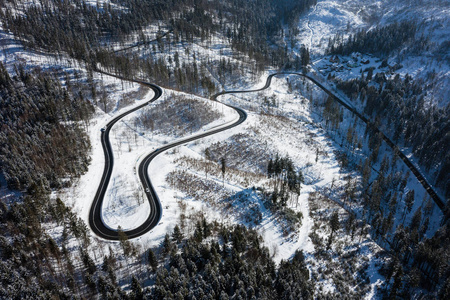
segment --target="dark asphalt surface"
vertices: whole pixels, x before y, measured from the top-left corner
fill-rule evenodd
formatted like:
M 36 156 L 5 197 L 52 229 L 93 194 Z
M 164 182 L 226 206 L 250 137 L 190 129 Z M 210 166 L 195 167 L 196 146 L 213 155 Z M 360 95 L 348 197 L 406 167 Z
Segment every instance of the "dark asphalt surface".
M 421 184 L 432 199 L 443 212 L 445 208 L 445 202 L 440 198 L 432 187 L 425 178 L 404 153 L 400 151 L 400 150 L 390 138 L 389 138 L 378 128 L 368 119 L 354 108 L 350 106 L 345 102 L 339 98 L 330 91 L 314 78 L 304 74 L 300 73 L 294 73 L 287 72 L 285 73 L 278 73 L 268 76 L 285 75 L 296 75 L 304 77 L 310 80 L 330 96 L 336 101 L 354 114 L 366 124 L 372 128 L 376 133 L 380 133 L 383 139 L 386 143 L 392 150 L 397 152 L 398 156 L 406 165 Z
M 114 163 L 112 150 L 109 138 L 109 134 L 112 126 L 125 116 L 136 111 L 152 102 L 156 101 L 162 94 L 162 89 L 156 85 L 142 81 L 128 79 L 105 72 L 97 70 L 99 72 L 125 80 L 135 82 L 149 87 L 155 92 L 155 96 L 149 101 L 126 112 L 116 117 L 106 125 L 105 130 L 101 132 L 101 139 L 105 157 L 105 166 L 102 178 L 91 208 L 89 218 L 89 224 L 94 233 L 100 237 L 109 240 L 119 240 L 117 230 L 107 227 L 104 223 L 101 217 L 101 212 L 102 204 L 112 172 Z M 246 120 L 247 116 L 245 111 L 237 107 L 227 105 L 235 110 L 239 115 L 239 119 L 235 122 L 229 125 L 219 128 L 191 137 L 180 140 L 163 146 L 148 154 L 142 161 L 138 169 L 138 174 L 150 205 L 150 213 L 145 222 L 135 229 L 124 231 L 128 238 L 136 238 L 152 230 L 158 223 L 162 215 L 162 208 L 158 197 L 148 175 L 148 168 L 150 163 L 156 156 L 169 149 L 237 126 Z M 336 96 L 315 79 L 307 75 L 300 73 L 276 73 L 268 76 L 266 83 L 262 88 L 252 90 L 238 91 L 226 91 L 218 93 L 211 97 L 212 101 L 217 101 L 217 97 L 227 94 L 245 93 L 261 91 L 269 87 L 274 76 L 285 75 L 296 75 L 304 77 L 310 80 L 340 104 L 353 113 L 365 123 L 376 131 L 381 133 L 384 141 L 394 150 L 395 148 L 399 156 L 406 164 L 441 210 L 445 207 L 444 203 L 419 171 L 401 151 L 397 147 L 392 141 L 377 128 L 364 116 Z
M 109 134 L 112 126 L 125 116 L 136 111 L 152 102 L 156 101 L 162 94 L 162 89 L 154 84 L 141 81 L 126 79 L 120 76 L 97 70 L 99 72 L 125 80 L 136 82 L 148 86 L 155 92 L 155 96 L 149 101 L 117 116 L 105 126 L 105 130 L 101 132 L 101 139 L 105 157 L 105 166 L 101 181 L 90 210 L 89 219 L 89 224 L 94 233 L 98 236 L 108 240 L 119 240 L 118 231 L 105 225 L 101 216 L 102 203 L 110 180 L 114 164 L 113 154 L 109 138 Z M 159 154 L 171 148 L 235 127 L 242 123 L 246 120 L 247 116 L 244 110 L 233 106 L 227 105 L 235 110 L 239 115 L 239 119 L 235 122 L 229 125 L 211 130 L 198 135 L 180 140 L 163 146 L 152 152 L 145 157 L 140 164 L 138 170 L 138 174 L 150 205 L 150 213 L 147 219 L 137 228 L 123 231 L 129 239 L 136 238 L 152 230 L 158 223 L 162 215 L 162 207 L 147 172 L 150 162 Z M 212 100 L 216 101 L 217 97 L 221 95 L 233 93 L 241 93 L 245 91 L 227 91 L 212 96 Z M 259 91 L 266 88 L 271 84 L 269 80 L 265 87 L 252 91 Z

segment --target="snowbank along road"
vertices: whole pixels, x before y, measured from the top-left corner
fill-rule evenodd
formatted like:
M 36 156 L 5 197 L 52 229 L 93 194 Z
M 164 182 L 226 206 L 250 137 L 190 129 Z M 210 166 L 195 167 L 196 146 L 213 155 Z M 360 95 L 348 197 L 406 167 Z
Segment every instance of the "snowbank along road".
M 135 82 L 147 86 L 153 90 L 155 94 L 153 98 L 147 102 L 117 116 L 107 124 L 101 133 L 101 140 L 105 158 L 105 168 L 89 214 L 89 224 L 93 232 L 100 237 L 109 240 L 119 240 L 118 231 L 105 225 L 101 217 L 102 204 L 112 172 L 114 163 L 112 150 L 109 138 L 110 131 L 114 124 L 124 117 L 157 100 L 162 94 L 162 89 L 157 85 L 142 81 L 123 78 L 123 77 L 97 70 L 96 71 L 121 79 Z M 158 223 L 162 214 L 162 207 L 157 195 L 148 175 L 147 171 L 150 163 L 156 156 L 169 149 L 234 127 L 246 121 L 247 115 L 245 111 L 237 107 L 227 105 L 235 110 L 239 115 L 239 119 L 231 124 L 221 127 L 190 137 L 168 144 L 157 149 L 146 156 L 139 165 L 138 174 L 150 205 L 150 213 L 145 222 L 135 229 L 124 231 L 128 238 L 136 238 L 152 230 Z M 279 75 L 295 75 L 302 76 L 310 80 L 334 99 L 343 106 L 359 117 L 367 126 L 371 126 L 377 131 L 381 133 L 385 142 L 393 149 L 397 150 L 398 154 L 442 211 L 444 207 L 444 203 L 428 183 L 420 172 L 386 135 L 383 134 L 378 128 L 374 127 L 368 119 L 346 103 L 337 97 L 314 78 L 302 73 L 276 73 L 268 76 L 266 83 L 262 88 L 252 90 L 238 91 L 224 91 L 214 95 L 211 99 L 217 102 L 217 97 L 227 94 L 244 93 L 257 92 L 266 89 L 270 86 L 272 78 Z

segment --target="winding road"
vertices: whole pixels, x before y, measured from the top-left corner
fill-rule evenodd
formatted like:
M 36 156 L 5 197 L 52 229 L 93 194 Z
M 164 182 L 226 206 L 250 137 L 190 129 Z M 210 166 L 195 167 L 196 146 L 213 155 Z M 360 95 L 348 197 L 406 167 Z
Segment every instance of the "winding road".
M 147 102 L 117 116 L 107 124 L 101 134 L 101 140 L 105 158 L 105 166 L 101 181 L 90 210 L 89 217 L 89 224 L 93 232 L 100 237 L 109 240 L 119 240 L 118 231 L 105 225 L 101 216 L 102 204 L 112 172 L 114 164 L 113 154 L 109 137 L 110 130 L 118 121 L 124 117 L 157 100 L 162 94 L 162 89 L 157 85 L 138 80 L 132 80 L 102 71 L 96 70 L 98 72 L 124 80 L 135 82 L 146 86 L 152 89 L 155 93 L 154 97 Z M 235 110 L 239 115 L 239 119 L 231 124 L 221 127 L 193 136 L 179 140 L 161 147 L 152 152 L 145 157 L 140 164 L 138 170 L 138 174 L 150 205 L 150 213 L 147 219 L 138 227 L 134 229 L 123 231 L 129 239 L 136 238 L 152 230 L 158 223 L 162 215 L 162 209 L 160 201 L 148 175 L 148 168 L 150 163 L 156 156 L 169 149 L 237 126 L 245 121 L 247 117 L 246 112 L 240 108 L 221 103 Z M 376 131 L 381 133 L 384 141 L 394 150 L 397 150 L 398 155 L 406 164 L 441 210 L 445 207 L 444 203 L 419 171 L 402 152 L 398 149 L 396 145 L 364 116 L 355 109 L 340 99 L 314 78 L 302 73 L 295 73 L 288 72 L 284 73 L 277 73 L 269 75 L 264 86 L 258 89 L 239 91 L 224 91 L 216 94 L 211 97 L 212 101 L 217 101 L 217 97 L 227 94 L 245 93 L 261 91 L 269 87 L 274 76 L 285 75 L 296 75 L 304 77 L 311 81 L 340 104 L 353 113 L 365 123 Z
M 89 224 L 93 232 L 100 237 L 109 240 L 119 240 L 118 231 L 107 226 L 102 220 L 101 213 L 103 200 L 111 177 L 114 164 L 114 159 L 109 136 L 112 127 L 121 119 L 131 113 L 157 100 L 162 94 L 162 89 L 156 85 L 142 81 L 126 79 L 120 76 L 98 70 L 95 71 L 121 79 L 138 83 L 150 87 L 155 93 L 154 97 L 147 102 L 117 116 L 107 124 L 101 134 L 101 140 L 105 158 L 105 166 L 101 181 L 90 210 L 89 217 Z M 131 230 L 123 231 L 129 239 L 136 238 L 152 230 L 158 223 L 162 214 L 162 208 L 158 197 L 148 175 L 148 168 L 150 163 L 156 156 L 169 149 L 192 141 L 224 131 L 239 125 L 245 121 L 247 117 L 246 112 L 240 108 L 224 104 L 233 109 L 239 114 L 239 119 L 231 124 L 208 131 L 194 136 L 179 140 L 161 147 L 152 152 L 145 157 L 140 164 L 138 170 L 138 174 L 150 205 L 150 213 L 147 219 L 138 227 Z M 259 89 L 243 91 L 227 91 L 216 94 L 211 97 L 212 101 L 217 101 L 217 97 L 227 94 L 255 92 L 260 91 L 269 87 L 272 76 L 268 78 L 265 86 Z
M 118 240 L 118 231 L 110 228 L 105 225 L 101 217 L 102 203 L 113 171 L 114 161 L 113 152 L 109 138 L 109 134 L 112 128 L 119 120 L 128 115 L 157 100 L 162 95 L 163 91 L 159 86 L 150 83 L 134 80 L 130 80 L 151 88 L 155 94 L 153 98 L 144 104 L 137 106 L 117 116 L 108 123 L 101 132 L 101 141 L 105 158 L 105 165 L 102 177 L 89 213 L 89 224 L 93 232 L 97 235 L 105 239 L 112 240 Z M 133 235 L 134 231 L 140 232 L 146 228 L 141 228 L 147 223 L 153 223 L 157 211 L 162 209 L 157 207 L 157 203 L 154 201 L 150 201 L 151 212 L 145 223 L 130 232 L 124 232 L 129 236 L 136 237 L 140 235 Z M 126 80 L 125 78 L 98 70 L 95 71 Z
M 360 119 L 376 133 L 380 134 L 385 142 L 398 156 L 406 165 L 421 184 L 429 195 L 439 208 L 443 211 L 445 210 L 445 203 L 438 195 L 419 170 L 409 159 L 397 146 L 392 140 L 388 137 L 377 127 L 368 119 L 354 108 L 349 105 L 344 101 L 339 98 L 314 78 L 304 74 L 298 73 L 283 73 L 286 75 L 297 75 L 302 76 L 310 80 L 336 101 L 350 111 Z

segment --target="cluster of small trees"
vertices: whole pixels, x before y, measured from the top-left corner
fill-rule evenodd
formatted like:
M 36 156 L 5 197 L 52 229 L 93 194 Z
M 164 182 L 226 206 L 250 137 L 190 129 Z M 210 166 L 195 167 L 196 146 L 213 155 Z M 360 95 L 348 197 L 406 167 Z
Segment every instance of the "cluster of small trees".
M 326 99 L 322 112 L 322 114 L 325 120 L 325 125 L 329 128 L 334 131 L 338 129 L 339 125 L 342 121 L 344 116 L 342 107 L 330 96 L 329 95 Z
M 370 178 L 369 159 L 361 166 L 363 175 L 362 182 L 362 191 L 360 197 L 363 202 L 364 208 L 367 213 L 366 220 L 371 226 L 371 231 L 376 240 L 381 244 L 395 251 L 400 260 L 408 264 L 411 260 L 415 260 L 421 243 L 428 243 L 425 235 L 429 228 L 430 221 L 433 211 L 433 201 L 424 199 L 422 205 L 415 211 L 410 221 L 406 222 L 406 216 L 411 214 L 416 200 L 414 190 L 407 190 L 406 185 L 409 174 L 403 175 L 394 169 L 390 170 L 389 162 L 385 157 L 381 163 L 381 166 L 375 179 L 370 185 L 368 179 Z M 428 273 L 436 273 L 435 266 L 425 271 L 424 276 L 431 277 L 426 280 L 438 280 Z M 355 194 L 353 199 L 359 198 Z
M 361 299 L 368 296 L 366 295 L 371 292 L 371 286 L 368 272 L 368 268 L 374 261 L 367 259 L 367 243 L 361 243 L 367 235 L 366 227 L 364 222 L 357 220 L 355 214 L 351 213 L 347 214 L 337 204 L 333 202 L 323 193 L 318 191 L 310 192 L 308 199 L 310 211 L 310 216 L 314 222 L 312 229 L 309 235 L 315 246 L 315 250 L 312 254 L 311 264 L 312 268 L 311 274 L 312 280 L 322 282 L 332 282 L 335 291 L 328 291 L 324 293 L 327 298 L 337 298 L 344 293 L 350 299 Z M 375 250 L 374 257 L 384 254 Z M 346 221 L 344 216 L 348 216 Z
M 271 152 L 262 141 L 248 134 L 239 133 L 230 137 L 225 141 L 219 142 L 212 144 L 208 147 L 208 155 L 207 159 L 219 163 L 221 158 L 225 155 L 227 158 L 227 166 L 230 168 L 262 175 L 267 173 L 267 154 Z
M 296 212 L 287 206 L 289 201 L 290 206 L 294 205 L 297 207 L 302 185 L 304 181 L 304 178 L 301 170 L 295 171 L 295 167 L 293 161 L 288 157 L 280 157 L 277 152 L 274 159 L 270 159 L 267 166 L 267 175 L 273 184 L 273 192 L 262 191 L 266 199 L 265 206 L 271 210 L 273 214 L 279 218 L 282 229 L 285 236 L 291 234 L 300 228 L 302 224 L 303 214 L 300 212 Z
M 301 189 L 301 185 L 304 181 L 304 177 L 300 169 L 297 173 L 295 170 L 295 167 L 292 160 L 288 157 L 280 157 L 277 153 L 275 159 L 270 159 L 268 163 L 267 172 L 268 177 L 273 180 L 273 188 L 274 190 L 271 197 L 271 202 L 275 205 L 286 206 L 289 198 L 293 204 L 294 198 L 293 194 L 297 195 L 296 196 L 296 205 L 298 205 L 298 199 L 300 195 Z

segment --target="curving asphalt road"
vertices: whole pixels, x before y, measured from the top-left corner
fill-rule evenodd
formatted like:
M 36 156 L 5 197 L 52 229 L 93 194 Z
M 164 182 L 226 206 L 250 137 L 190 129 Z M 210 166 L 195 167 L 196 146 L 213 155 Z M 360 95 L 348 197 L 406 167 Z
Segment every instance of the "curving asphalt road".
M 156 85 L 142 81 L 127 79 L 104 71 L 96 70 L 97 71 L 121 79 L 136 82 L 149 87 L 154 90 L 155 96 L 149 101 L 126 112 L 116 117 L 106 125 L 104 130 L 101 134 L 101 139 L 105 157 L 105 166 L 101 181 L 90 210 L 89 219 L 89 224 L 94 233 L 100 237 L 109 240 L 119 240 L 118 231 L 106 226 L 103 221 L 101 215 L 102 204 L 112 172 L 114 163 L 113 154 L 109 138 L 109 134 L 112 126 L 125 116 L 141 108 L 158 99 L 162 94 L 162 89 Z M 136 238 L 146 233 L 155 227 L 158 223 L 162 214 L 162 210 L 160 202 L 148 175 L 148 167 L 151 161 L 159 154 L 171 148 L 232 128 L 246 121 L 247 115 L 245 111 L 237 107 L 226 105 L 235 110 L 239 115 L 239 119 L 231 124 L 205 132 L 201 134 L 174 142 L 157 149 L 146 156 L 139 165 L 138 172 L 139 176 L 150 205 L 150 213 L 147 219 L 138 228 L 123 231 L 128 238 Z M 271 79 L 268 78 L 266 85 L 262 88 L 248 91 L 230 91 L 218 93 L 211 97 L 212 101 L 217 101 L 217 97 L 221 95 L 235 93 L 254 92 L 269 88 Z
M 132 81 L 149 87 L 155 92 L 155 96 L 149 101 L 126 112 L 116 117 L 106 125 L 105 129 L 101 134 L 101 139 L 105 157 L 105 166 L 102 178 L 91 208 L 89 218 L 89 223 L 91 228 L 96 235 L 108 240 L 119 240 L 118 231 L 110 228 L 105 225 L 101 217 L 101 211 L 103 199 L 112 173 L 114 163 L 113 159 L 113 155 L 109 138 L 109 133 L 113 125 L 125 116 L 141 108 L 158 99 L 162 94 L 162 89 L 156 85 L 142 81 L 128 79 L 102 71 L 96 69 L 96 71 L 125 80 Z M 245 111 L 235 106 L 227 105 L 235 110 L 239 115 L 239 119 L 235 122 L 229 125 L 215 129 L 162 146 L 149 154 L 144 158 L 139 166 L 138 171 L 139 176 L 150 205 L 150 214 L 143 224 L 134 229 L 123 231 L 128 238 L 136 238 L 152 230 L 158 223 L 162 215 L 162 208 L 158 197 L 148 175 L 148 168 L 150 163 L 156 156 L 169 149 L 237 126 L 246 120 L 247 116 Z M 385 135 L 364 116 L 346 103 L 337 97 L 329 90 L 314 78 L 302 73 L 287 73 L 277 73 L 269 75 L 264 86 L 258 89 L 241 91 L 224 91 L 216 94 L 211 97 L 212 101 L 217 101 L 217 97 L 227 94 L 244 93 L 261 91 L 269 87 L 274 76 L 283 75 L 296 75 L 304 77 L 310 80 L 339 103 L 357 116 L 365 123 L 376 131 L 381 133 L 385 142 L 394 150 L 396 150 L 399 156 L 413 173 L 442 211 L 445 206 L 443 202 L 428 183 L 420 172 L 386 135 Z
M 142 81 L 132 80 L 133 81 L 149 87 L 156 93 L 152 99 L 145 103 L 129 110 L 111 120 L 104 128 L 101 133 L 101 140 L 105 158 L 105 165 L 102 177 L 89 213 L 89 224 L 93 232 L 100 237 L 111 240 L 118 240 L 118 234 L 117 230 L 111 229 L 104 224 L 101 215 L 102 203 L 111 177 L 114 164 L 113 152 L 110 144 L 109 135 L 112 127 L 122 118 L 157 100 L 162 94 L 162 89 L 156 85 Z M 126 80 L 128 79 L 98 70 L 95 71 Z M 152 211 L 151 215 L 155 213 L 154 205 L 156 205 L 150 201 Z M 150 215 L 148 219 L 152 219 Z M 128 231 L 124 233 L 128 235 Z

